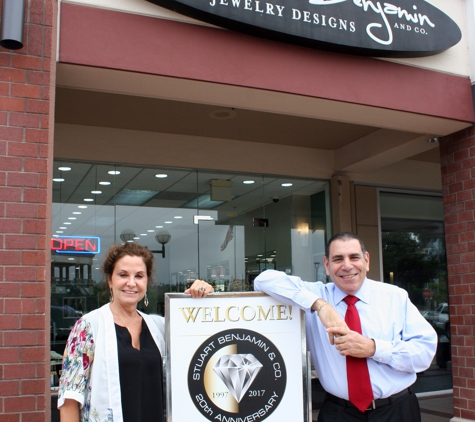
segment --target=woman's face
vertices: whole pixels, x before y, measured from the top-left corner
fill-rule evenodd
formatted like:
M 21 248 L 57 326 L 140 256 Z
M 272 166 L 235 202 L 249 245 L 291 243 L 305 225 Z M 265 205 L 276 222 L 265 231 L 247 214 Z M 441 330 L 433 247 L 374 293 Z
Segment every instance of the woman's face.
M 119 305 L 126 307 L 136 307 L 138 302 L 143 298 L 146 292 L 148 281 L 146 266 L 141 256 L 130 256 L 126 255 L 116 262 L 112 275 L 109 278 L 109 287 L 112 289 L 113 299 Z

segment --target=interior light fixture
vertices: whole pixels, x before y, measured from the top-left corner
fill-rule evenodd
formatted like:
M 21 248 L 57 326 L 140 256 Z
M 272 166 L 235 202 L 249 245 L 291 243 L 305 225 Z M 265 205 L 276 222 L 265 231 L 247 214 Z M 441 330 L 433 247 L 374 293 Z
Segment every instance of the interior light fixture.
M 58 166 L 58 170 L 63 171 L 71 171 L 71 167 L 63 166 L 59 167 Z
M 84 198 L 84 201 L 87 202 L 92 202 L 95 200 L 91 198 Z
M 160 225 L 158 225 L 154 227 L 158 228 L 162 228 L 164 227 Z
M 427 139 L 427 142 L 430 143 L 436 143 L 440 140 L 436 137 L 431 138 Z
M 180 216 L 174 216 L 175 219 L 181 219 L 184 217 Z
M 166 244 L 171 240 L 171 236 L 169 232 L 165 230 L 162 230 L 155 235 L 155 240 L 162 245 L 162 249 L 160 250 L 151 250 L 152 253 L 157 253 L 162 254 L 162 257 L 165 258 L 165 244 Z
M 66 227 L 61 226 L 61 227 L 58 228 L 62 230 L 64 230 L 68 228 Z
M 121 172 L 116 170 L 115 170 L 108 171 L 108 174 L 113 175 L 117 175 L 121 174 Z
M 107 186 L 111 184 L 111 182 L 107 181 L 100 181 L 99 184 L 102 185 Z
M 294 185 L 291 183 L 282 183 L 281 186 L 284 187 L 290 187 Z
M 63 222 L 64 225 L 70 225 L 73 223 L 69 222 Z
M 156 231 L 152 229 L 151 230 L 147 230 L 147 232 L 151 233 L 152 231 L 152 233 Z
M 72 214 L 77 215 L 81 215 L 82 213 L 83 212 L 75 211 L 73 212 L 72 213 Z
M 69 220 L 75 220 L 78 218 L 74 217 L 68 217 Z
M 55 232 L 57 233 L 63 233 L 63 231 L 59 230 L 57 231 Z
M 133 230 L 128 228 L 127 228 L 123 230 L 120 235 L 120 239 L 124 242 L 128 242 L 133 240 L 135 238 L 135 234 Z
M 247 180 L 243 181 L 243 184 L 253 184 L 256 182 L 253 180 Z
M 56 182 L 63 182 L 66 180 L 63 178 L 53 178 L 53 181 Z
M 163 223 L 167 224 L 171 224 L 174 222 L 170 221 L 166 221 Z
M 158 178 L 166 178 L 169 176 L 166 174 L 155 174 L 155 177 Z
M 78 208 L 82 209 L 86 209 L 89 207 L 86 205 L 78 205 Z
M 96 190 L 91 191 L 92 194 L 102 194 L 102 191 Z

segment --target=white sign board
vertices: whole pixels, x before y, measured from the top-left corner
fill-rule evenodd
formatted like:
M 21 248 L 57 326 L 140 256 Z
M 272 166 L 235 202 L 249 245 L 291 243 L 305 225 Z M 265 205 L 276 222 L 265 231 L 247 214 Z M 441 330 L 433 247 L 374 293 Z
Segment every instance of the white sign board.
M 198 421 L 241 422 L 265 421 L 283 422 L 291 417 L 293 422 L 309 421 L 310 412 L 308 367 L 306 349 L 304 314 L 298 308 L 282 304 L 263 293 L 215 293 L 203 299 L 193 299 L 187 295 L 170 293 L 166 295 L 167 339 L 167 392 L 168 422 Z

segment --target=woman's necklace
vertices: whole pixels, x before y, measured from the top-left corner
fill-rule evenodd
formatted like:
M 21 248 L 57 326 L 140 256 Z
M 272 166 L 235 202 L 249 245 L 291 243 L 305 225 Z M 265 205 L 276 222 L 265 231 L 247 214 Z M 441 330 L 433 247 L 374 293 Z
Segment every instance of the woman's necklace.
M 116 310 L 113 314 L 119 318 L 122 325 L 123 326 L 130 332 L 130 328 L 129 327 L 135 324 L 137 320 L 137 318 L 135 317 L 130 318 L 130 322 L 131 323 L 127 324 L 122 316 L 119 311 Z M 137 312 L 136 315 L 138 315 Z

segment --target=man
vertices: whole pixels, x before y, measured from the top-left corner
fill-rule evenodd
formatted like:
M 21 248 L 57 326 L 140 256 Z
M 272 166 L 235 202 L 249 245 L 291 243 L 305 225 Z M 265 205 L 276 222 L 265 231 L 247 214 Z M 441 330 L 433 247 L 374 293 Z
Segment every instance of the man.
M 430 366 L 436 350 L 437 338 L 435 331 L 410 301 L 406 291 L 395 286 L 371 280 L 366 278 L 370 258 L 361 239 L 353 233 L 346 232 L 335 235 L 328 243 L 324 259 L 326 273 L 334 283 L 307 282 L 279 271 L 268 270 L 260 274 L 254 281 L 255 289 L 266 293 L 285 303 L 298 306 L 306 312 L 307 342 L 317 374 L 327 394 L 319 414 L 318 422 L 342 422 L 365 421 L 390 422 L 419 422 L 421 418 L 418 400 L 410 387 L 416 380 L 416 373 L 424 371 Z

